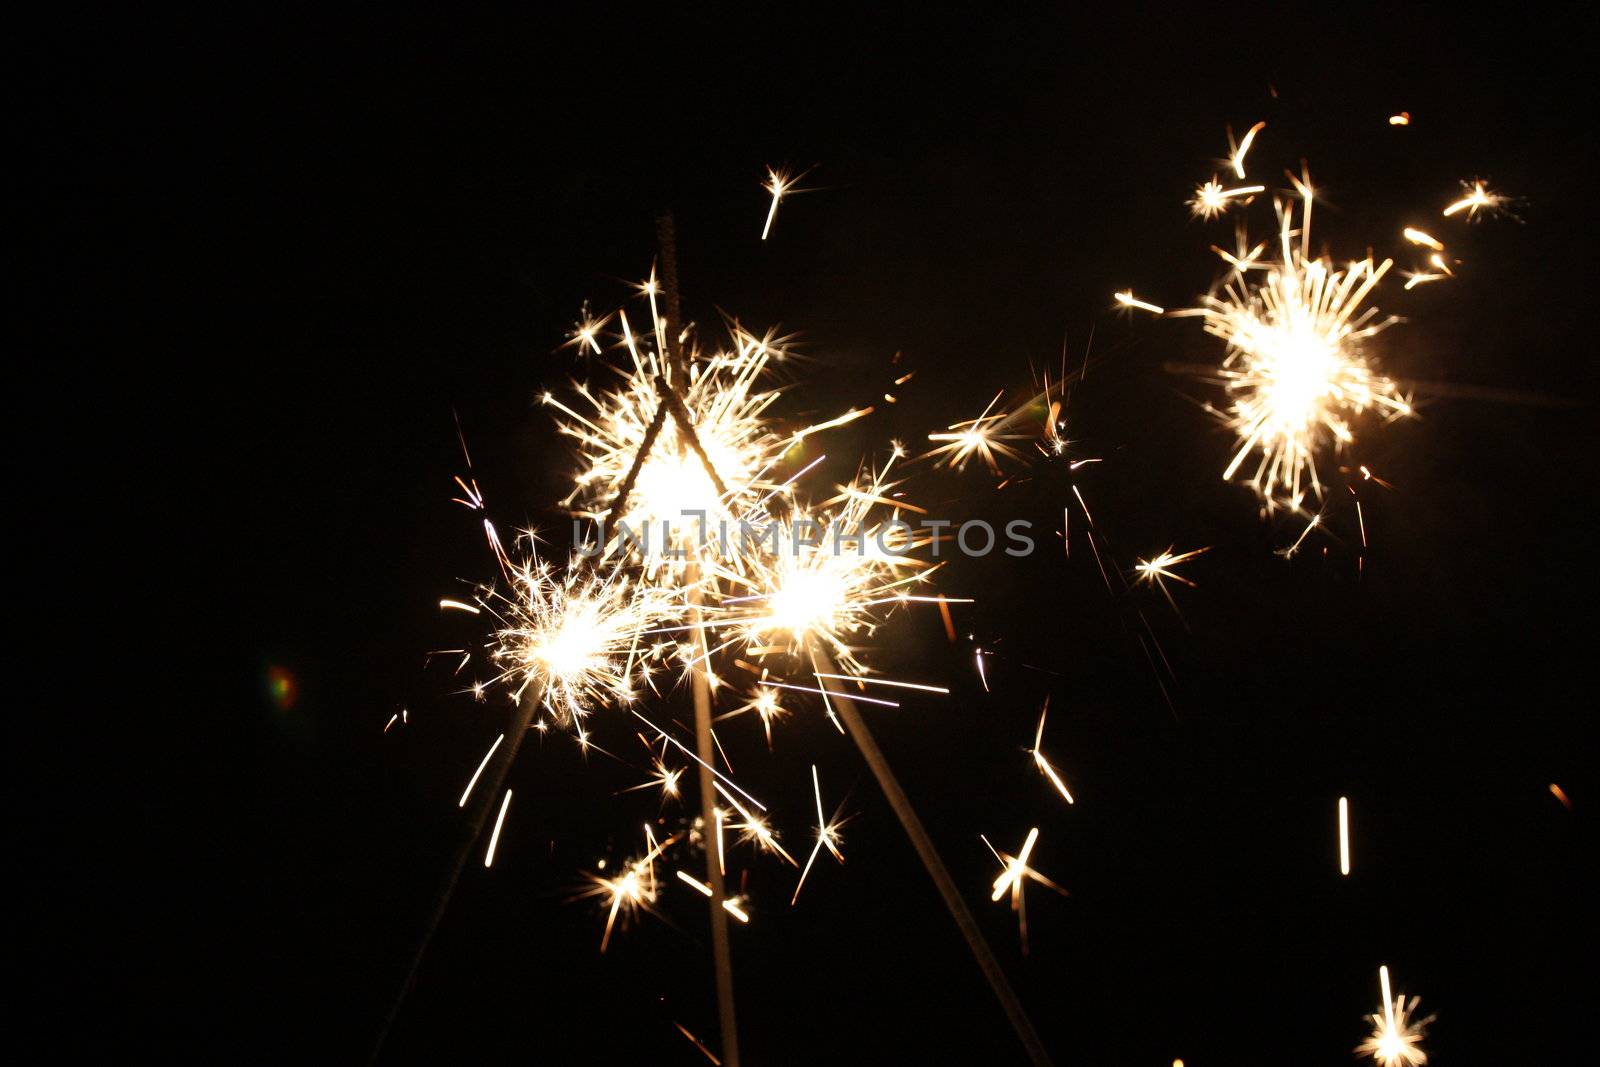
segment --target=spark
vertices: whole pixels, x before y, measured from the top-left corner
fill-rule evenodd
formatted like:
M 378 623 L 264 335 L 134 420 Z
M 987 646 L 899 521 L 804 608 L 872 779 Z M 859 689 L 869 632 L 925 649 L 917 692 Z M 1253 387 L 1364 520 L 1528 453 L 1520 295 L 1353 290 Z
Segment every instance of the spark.
M 1197 587 L 1195 582 L 1177 573 L 1173 568 L 1208 551 L 1211 546 L 1175 554 L 1170 547 L 1149 560 L 1139 559 L 1134 568 L 1137 573 L 1137 581 L 1157 586 L 1176 610 L 1176 606 L 1165 583 L 1170 578 L 1192 588 Z
M 1041 710 L 1041 715 L 1037 726 L 1034 745 L 1030 751 L 1036 766 L 1048 779 L 1069 804 L 1074 804 L 1075 800 L 1061 777 L 1042 751 L 1042 738 L 1049 705 L 1049 697 L 1047 696 Z
M 1251 270 L 1260 269 L 1260 258 L 1267 248 L 1267 242 L 1261 242 L 1251 246 L 1242 225 L 1236 234 L 1234 253 L 1215 245 L 1211 246 L 1212 251 L 1232 266 L 1236 273 L 1241 274 Z
M 1411 118 L 1409 112 L 1404 111 L 1391 115 L 1388 119 L 1388 123 L 1392 126 L 1405 126 L 1410 124 Z
M 1233 144 L 1231 128 L 1229 132 L 1230 152 L 1230 163 L 1238 179 L 1243 180 L 1245 177 L 1244 158 L 1258 132 L 1266 127 L 1266 121 L 1260 121 L 1251 127 L 1243 138 L 1237 145 Z
M 698 880 L 680 868 L 676 873 L 678 878 L 708 898 L 713 896 L 712 886 Z M 730 897 L 723 900 L 722 907 L 742 923 L 748 923 L 750 917 L 739 905 L 739 898 Z
M 679 782 L 683 773 L 683 768 L 670 768 L 660 758 L 653 759 L 653 771 L 648 780 L 638 785 L 627 788 L 621 792 L 630 792 L 656 788 L 661 789 L 663 805 L 668 798 L 677 798 L 680 794 Z
M 782 172 L 769 167 L 767 180 L 762 186 L 772 194 L 770 207 L 761 236 L 761 240 L 765 241 L 775 220 L 779 203 L 786 191 L 792 186 L 793 182 Z
M 1462 182 L 1463 188 L 1467 190 L 1466 195 L 1446 206 L 1442 213 L 1445 218 L 1464 211 L 1469 220 L 1476 218 L 1480 213 L 1489 214 L 1499 210 L 1507 201 L 1507 197 L 1489 190 L 1484 182 L 1480 180 L 1470 183 Z
M 676 834 L 659 842 L 655 839 L 648 823 L 644 827 L 647 850 L 642 857 L 624 864 L 622 873 L 614 877 L 590 875 L 590 885 L 579 896 L 604 898 L 610 905 L 600 947 L 601 954 L 607 950 L 610 937 L 620 914 L 625 927 L 641 911 L 652 911 L 658 896 L 654 860 L 679 838 Z
M 1135 297 L 1130 289 L 1112 294 L 1117 303 L 1126 308 L 1143 310 L 1158 315 L 1165 314 L 1165 309 L 1157 305 L 1142 300 Z
M 778 855 L 793 866 L 798 866 L 795 860 L 780 844 L 776 833 L 761 817 L 751 812 L 738 802 L 736 798 L 719 783 L 715 783 L 715 787 L 734 808 L 742 820 L 729 826 L 740 833 L 740 843 L 755 843 L 759 849 Z
M 1550 793 L 1566 808 L 1570 811 L 1573 807 L 1572 803 L 1567 795 L 1560 785 L 1555 783 L 1550 783 L 1548 788 Z
M 845 861 L 839 846 L 841 839 L 839 831 L 843 823 L 837 817 L 831 821 L 826 818 L 823 809 L 817 767 L 812 764 L 812 774 L 817 815 L 816 841 L 801 874 L 791 901 L 791 907 L 795 904 L 808 874 L 820 851 L 825 847 L 840 864 Z
M 1227 210 L 1230 201 L 1237 197 L 1249 197 L 1266 191 L 1264 185 L 1243 186 L 1227 189 L 1214 176 L 1211 180 L 1197 187 L 1195 197 L 1189 201 L 1192 213 L 1196 216 L 1208 219 L 1213 218 Z
M 1423 271 L 1405 273 L 1406 281 L 1403 287 L 1408 292 L 1416 286 L 1446 279 L 1447 275 L 1443 273 L 1439 273 Z
M 480 613 L 480 609 L 474 605 L 451 599 L 441 599 L 439 602 L 439 607 L 444 610 L 457 610 L 476 615 Z
M 1425 246 L 1437 252 L 1442 252 L 1445 246 L 1431 235 L 1421 230 L 1406 226 L 1401 233 L 1411 243 Z
M 469 781 L 458 803 L 458 807 L 464 807 L 476 783 L 500 744 L 504 741 L 505 736 L 503 732 L 490 747 Z
M 731 717 L 747 711 L 754 711 L 759 716 L 763 726 L 769 748 L 772 742 L 772 722 L 787 716 L 788 712 L 781 704 L 777 689 L 769 685 L 761 685 L 751 694 L 747 702 L 722 717 Z
M 973 456 L 979 457 L 994 474 L 1000 473 L 995 455 L 1013 459 L 1020 458 L 1019 451 L 1003 442 L 1018 439 L 1020 435 L 1002 431 L 1010 416 L 1005 413 L 989 414 L 1003 394 L 997 393 L 978 418 L 952 424 L 944 432 L 928 434 L 928 440 L 942 443 L 926 455 L 930 457 L 943 457 L 942 464 L 961 471 Z
M 590 317 L 585 307 L 583 318 L 575 325 L 567 343 L 568 346 L 575 347 L 581 352 L 587 349 L 597 356 L 603 355 L 603 351 L 596 339 L 600 330 L 604 326 L 605 318 L 597 320 Z
M 1414 1020 L 1410 1018 L 1420 1003 L 1420 998 L 1407 998 L 1403 994 L 1392 999 L 1387 965 L 1379 967 L 1383 1004 L 1382 1012 L 1369 1015 L 1374 1030 L 1355 1050 L 1356 1054 L 1370 1056 L 1382 1067 L 1419 1067 L 1427 1062 L 1428 1056 L 1419 1044 L 1434 1016 Z
M 485 868 L 491 867 L 494 859 L 500 834 L 512 797 L 512 792 L 509 788 L 506 792 L 494 826 L 484 859 Z
M 816 694 L 826 696 L 831 695 L 831 691 L 820 687 L 807 687 L 777 682 L 766 683 L 774 687 L 800 692 Z M 893 701 L 856 695 L 850 698 L 858 702 L 890 707 L 900 707 L 898 703 Z
M 815 676 L 819 678 L 844 680 L 924 691 L 942 694 L 949 694 L 950 690 L 946 687 L 877 678 L 858 678 L 854 676 L 819 672 Z
M 1011 896 L 1011 909 L 1018 914 L 1019 934 L 1024 954 L 1027 954 L 1028 943 L 1024 891 L 1026 881 L 1031 879 L 1065 896 L 1066 891 L 1048 878 L 1030 867 L 1028 861 L 1040 834 L 1036 827 L 1030 830 L 1018 855 L 1014 857 L 994 849 L 985 836 L 980 838 L 1002 865 L 1002 873 L 994 880 L 990 901 L 998 902 L 1008 891 Z
M 1341 796 L 1338 800 L 1339 858 L 1341 876 L 1348 876 L 1351 868 L 1350 859 L 1350 847 L 1348 813 L 1348 797 Z
M 1318 527 L 1321 521 L 1321 514 L 1313 516 L 1294 543 L 1287 548 L 1278 551 L 1284 558 L 1290 559 L 1297 553 L 1302 543 L 1312 530 Z
M 673 1025 L 701 1052 L 714 1067 L 721 1067 L 722 1061 L 717 1057 L 690 1031 L 679 1022 L 674 1021 Z

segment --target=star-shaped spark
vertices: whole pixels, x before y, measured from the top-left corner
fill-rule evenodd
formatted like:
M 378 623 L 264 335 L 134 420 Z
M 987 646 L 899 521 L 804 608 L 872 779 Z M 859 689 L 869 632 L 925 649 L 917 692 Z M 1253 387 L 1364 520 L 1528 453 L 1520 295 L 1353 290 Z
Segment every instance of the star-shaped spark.
M 972 457 L 978 456 L 995 475 L 1001 473 L 995 456 L 1020 459 L 1019 451 L 1004 442 L 1019 439 L 1020 435 L 1003 431 L 1010 416 L 1004 412 L 990 414 L 1002 395 L 998 392 L 978 418 L 950 424 L 946 432 L 930 433 L 927 440 L 940 443 L 938 447 L 927 453 L 927 457 L 936 458 L 944 465 L 961 471 Z
M 1068 895 L 1066 890 L 1029 866 L 1028 861 L 1039 837 L 1039 830 L 1035 827 L 1030 830 L 1018 855 L 1012 856 L 995 849 L 985 837 L 979 836 L 1002 865 L 1002 873 L 994 880 L 991 900 L 997 902 L 1009 891 L 1011 898 L 1011 909 L 1018 915 L 1019 933 L 1023 954 L 1028 954 L 1028 944 L 1024 889 L 1027 880 L 1036 881 L 1064 896 Z
M 1177 573 L 1174 568 L 1208 551 L 1211 546 L 1176 554 L 1169 548 L 1150 559 L 1140 559 L 1135 563 L 1136 581 L 1157 586 L 1176 611 L 1176 605 L 1165 583 L 1169 578 L 1192 588 L 1197 587 L 1195 582 Z
M 845 860 L 839 847 L 842 840 L 840 830 L 845 820 L 840 819 L 837 814 L 831 821 L 824 814 L 817 768 L 813 763 L 812 773 L 818 820 L 816 828 L 816 841 L 801 874 L 791 901 L 792 906 L 796 903 L 807 876 L 821 850 L 826 848 L 841 865 Z

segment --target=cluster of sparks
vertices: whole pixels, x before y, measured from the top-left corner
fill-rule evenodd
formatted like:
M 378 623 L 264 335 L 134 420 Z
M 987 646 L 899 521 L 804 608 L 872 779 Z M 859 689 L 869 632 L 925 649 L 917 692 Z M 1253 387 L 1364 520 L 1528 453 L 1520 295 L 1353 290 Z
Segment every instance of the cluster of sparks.
M 565 725 L 589 748 L 591 715 L 605 708 L 625 708 L 655 731 L 650 773 L 635 789 L 658 791 L 664 804 L 677 797 L 690 750 L 634 708 L 643 696 L 700 674 L 715 693 L 724 689 L 725 661 L 753 676 L 744 701 L 720 718 L 756 713 L 770 746 L 774 725 L 790 714 L 784 699 L 813 695 L 832 719 L 830 695 L 851 684 L 945 693 L 942 687 L 876 678 L 860 656 L 885 616 L 906 604 L 936 600 L 919 592 L 935 569 L 914 555 L 925 543 L 899 517 L 920 510 L 905 500 L 890 474 L 903 449 L 810 502 L 801 482 L 826 457 L 806 455 L 808 438 L 871 412 L 869 406 L 796 429 L 782 427 L 771 408 L 782 392 L 773 372 L 788 356 L 782 337 L 755 335 L 730 322 L 728 345 L 709 354 L 698 349 L 691 329 L 675 329 L 663 313 L 663 291 L 654 276 L 637 289 L 650 308 L 647 327 L 636 329 L 624 308 L 596 318 L 585 311 L 570 342 L 585 357 L 621 351 L 609 387 L 574 382 L 572 397 L 545 396 L 563 434 L 575 442 L 579 468 L 566 504 L 575 516 L 594 522 L 598 538 L 561 568 L 537 555 L 515 564 L 489 521 L 484 526 L 505 582 L 480 589 L 472 603 L 445 600 L 441 605 L 498 620 L 488 654 L 495 673 L 473 691 L 499 688 L 516 700 L 536 692 L 547 715 L 536 726 Z M 697 842 L 724 869 L 729 848 L 745 844 L 797 868 L 794 904 L 823 851 L 843 863 L 842 815 L 826 816 L 816 767 L 811 770 L 817 817 L 812 846 L 803 867 L 785 848 L 760 803 L 712 766 L 717 796 L 711 819 L 658 841 L 647 824 L 645 852 L 608 874 L 602 865 L 581 895 L 606 905 L 602 952 L 616 929 L 653 910 L 672 878 L 708 897 L 713 890 L 684 868 L 657 875 L 674 850 Z M 458 479 L 464 506 L 485 510 L 477 484 Z M 730 897 L 722 905 L 740 923 L 751 918 L 742 898 Z M 462 798 L 463 805 L 503 737 L 488 751 Z M 791 182 L 773 174 L 773 209 Z M 851 693 L 855 701 L 897 706 L 893 700 Z M 790 537 L 768 537 L 774 525 Z
M 588 571 L 577 565 L 558 572 L 549 562 L 537 558 L 511 569 L 509 592 L 488 591 L 479 601 L 502 622 L 489 655 L 501 672 L 494 681 L 505 684 L 517 700 L 529 686 L 537 685 L 545 707 L 561 722 L 571 722 L 582 736 L 584 716 L 592 709 L 612 701 L 630 702 L 636 694 L 638 683 L 648 677 L 649 661 L 656 650 L 641 649 L 640 636 L 666 608 L 659 590 L 629 580 L 618 571 Z
M 1312 251 L 1312 208 L 1317 195 L 1305 171 L 1287 174 L 1293 190 L 1271 199 L 1277 216 L 1276 240 L 1252 245 L 1241 228 L 1234 250 L 1213 246 L 1230 271 L 1197 306 L 1169 311 L 1126 290 L 1113 294 L 1119 307 L 1159 315 L 1200 317 L 1206 331 L 1224 342 L 1225 356 L 1214 374 L 1228 400 L 1219 413 L 1237 440 L 1223 477 L 1231 481 L 1254 456 L 1247 481 L 1269 509 L 1281 506 L 1300 512 L 1309 498 L 1323 499 L 1325 486 L 1318 469 L 1323 458 L 1353 444 L 1357 420 L 1369 411 L 1390 419 L 1413 414 L 1412 402 L 1400 384 L 1380 371 L 1371 339 L 1400 319 L 1382 315 L 1370 301 L 1394 262 L 1366 257 L 1342 263 Z M 1266 184 L 1246 182 L 1246 155 L 1266 123 L 1257 122 L 1237 143 L 1229 130 L 1228 184 L 1215 175 L 1199 185 L 1189 205 L 1194 215 L 1209 220 L 1246 207 L 1268 192 Z M 1405 289 L 1454 276 L 1453 263 L 1442 240 L 1415 226 L 1406 226 L 1401 238 L 1424 252 L 1424 263 L 1406 275 Z M 1443 208 L 1442 217 L 1474 219 L 1503 210 L 1509 199 L 1478 180 L 1463 185 L 1463 195 Z M 1411 115 L 1403 112 L 1389 118 L 1392 125 L 1409 125 Z
M 772 409 L 784 390 L 772 378 L 788 356 L 784 338 L 729 325 L 728 346 L 708 354 L 658 306 L 664 292 L 653 274 L 637 291 L 649 304 L 649 328 L 636 331 L 622 308 L 597 319 L 585 311 L 569 343 L 587 357 L 622 351 L 606 387 L 575 381 L 571 397 L 544 396 L 576 448 L 579 468 L 565 506 L 599 525 L 600 541 L 561 569 L 538 556 L 513 564 L 490 523 L 484 524 L 505 584 L 482 588 L 472 603 L 446 600 L 441 606 L 492 616 L 498 622 L 489 652 L 494 685 L 518 699 L 534 691 L 548 715 L 588 746 L 587 716 L 601 708 L 632 706 L 642 694 L 700 673 L 717 693 L 727 680 L 718 661 L 751 675 L 723 720 L 753 712 L 770 746 L 790 693 L 816 696 L 831 720 L 831 686 L 852 686 L 851 700 L 894 706 L 893 700 L 861 695 L 868 685 L 944 693 L 941 687 L 875 678 L 861 653 L 887 614 L 910 602 L 937 601 L 953 640 L 946 599 L 919 593 L 935 569 L 912 554 L 926 544 L 899 521 L 920 509 L 906 502 L 889 475 L 905 451 L 808 501 L 800 486 L 825 456 L 804 461 L 808 438 L 871 412 L 863 407 L 800 429 L 784 429 Z M 1380 371 L 1371 340 L 1400 320 L 1381 314 L 1372 302 L 1393 260 L 1338 261 L 1312 251 L 1311 220 L 1316 193 L 1305 172 L 1289 175 L 1293 193 L 1274 197 L 1275 238 L 1252 246 L 1242 230 L 1233 250 L 1215 248 L 1229 272 L 1197 306 L 1170 311 L 1124 290 L 1114 298 L 1125 310 L 1196 318 L 1226 349 L 1213 374 L 1228 398 L 1221 414 L 1237 440 L 1224 479 L 1251 465 L 1248 481 L 1267 507 L 1301 508 L 1325 492 L 1321 459 L 1354 443 L 1357 420 L 1371 411 L 1391 419 L 1413 413 L 1401 384 Z M 816 822 L 803 866 L 784 848 L 759 803 L 713 767 L 717 797 L 710 819 L 659 839 L 647 822 L 644 851 L 612 873 L 594 872 L 581 894 L 604 905 L 603 953 L 615 930 L 652 911 L 672 879 L 709 898 L 714 890 L 682 867 L 658 877 L 674 846 L 697 842 L 725 870 L 729 836 L 798 869 L 793 906 L 823 851 L 842 864 L 842 815 L 826 815 L 817 767 L 811 766 Z M 1002 461 L 1022 459 L 1022 413 L 999 410 L 1000 393 L 977 416 L 928 435 L 933 464 L 961 471 L 974 461 L 999 476 Z M 1373 1032 L 1356 1050 L 1386 1067 L 1419 1067 L 1428 1061 L 1420 1043 L 1431 1018 L 1413 1019 L 1417 1000 L 1391 996 L 1384 966 L 1382 1012 L 1371 1016 Z M 1247 178 L 1246 157 L 1266 123 L 1256 123 L 1237 142 L 1229 130 L 1229 155 L 1189 202 L 1194 215 L 1209 220 L 1246 207 L 1269 190 Z M 1065 895 L 1065 890 L 1029 865 L 1040 831 L 1034 827 L 1014 856 L 987 845 L 1000 865 L 990 900 L 1009 898 L 1027 952 L 1024 886 L 1031 880 Z M 1169 549 L 1135 563 L 1131 577 L 1173 601 L 1167 582 L 1196 585 L 1177 569 L 1209 550 Z M 669 761 L 668 751 L 700 762 L 682 743 L 651 723 L 661 747 L 641 788 L 660 791 L 663 804 L 678 797 L 684 766 Z M 1445 242 L 1418 227 L 1405 227 L 1401 237 L 1427 257 L 1404 288 L 1452 276 Z M 1503 209 L 1507 199 L 1477 180 L 1441 213 L 1470 220 Z M 1028 754 L 1036 770 L 1069 805 L 1076 802 L 1063 776 L 1043 751 L 1047 698 Z M 1065 426 L 1047 380 L 1041 453 L 1066 453 Z M 745 536 L 744 527 L 778 521 L 815 534 L 792 545 Z M 795 178 L 769 169 L 764 241 Z M 1339 808 L 1340 873 L 1350 874 L 1347 797 Z M 620 527 L 660 534 L 656 549 L 604 534 Z M 751 920 L 746 899 L 728 896 L 722 906 L 739 922 Z M 484 863 L 491 863 L 511 798 L 507 790 Z M 467 507 L 484 510 L 477 487 L 459 479 Z M 487 753 L 460 800 L 463 806 L 504 735 Z
M 1225 343 L 1228 352 L 1218 372 L 1230 400 L 1226 421 L 1237 437 L 1237 448 L 1223 475 L 1230 480 L 1252 454 L 1258 458 L 1250 483 L 1269 505 L 1282 499 L 1298 510 L 1310 491 L 1320 498 L 1324 492 L 1317 470 L 1319 454 L 1354 442 L 1353 420 L 1371 408 L 1392 416 L 1411 414 L 1411 406 L 1395 382 L 1378 372 L 1364 342 L 1399 320 L 1381 316 L 1367 301 L 1393 262 L 1374 263 L 1370 256 L 1339 267 L 1327 257 L 1310 257 L 1312 186 L 1299 180 L 1299 216 L 1292 201 L 1279 202 L 1278 253 L 1276 260 L 1237 265 L 1220 292 L 1206 296 L 1200 308 L 1205 330 Z

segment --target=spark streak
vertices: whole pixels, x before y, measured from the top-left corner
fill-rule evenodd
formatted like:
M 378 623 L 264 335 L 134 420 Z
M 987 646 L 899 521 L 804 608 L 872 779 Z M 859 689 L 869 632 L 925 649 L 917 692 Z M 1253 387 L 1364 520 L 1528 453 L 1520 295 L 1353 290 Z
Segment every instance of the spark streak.
M 761 236 L 761 240 L 766 240 L 775 219 L 780 200 L 792 183 L 784 174 L 774 169 L 768 168 L 768 181 L 762 186 L 772 194 L 772 198 L 769 210 Z
M 1044 755 L 1041 747 L 1044 728 L 1049 705 L 1049 696 L 1045 700 L 1037 727 L 1034 745 L 1030 751 L 1036 766 L 1048 779 L 1069 804 L 1075 804 L 1074 799 L 1063 780 L 1050 762 Z
M 1122 291 L 1113 294 L 1117 303 L 1126 308 L 1143 310 L 1156 315 L 1162 315 L 1166 313 L 1163 307 L 1144 301 L 1135 297 L 1130 289 Z
M 503 732 L 491 746 L 478 766 L 468 783 L 458 803 L 458 807 L 464 807 L 471 793 L 483 771 L 505 737 Z
M 512 791 L 508 789 L 505 795 L 494 826 L 484 859 L 485 868 L 491 867 L 494 859 L 501 830 L 512 796 Z
M 820 851 L 825 847 L 839 863 L 844 863 L 844 858 L 838 846 L 840 840 L 839 829 L 841 823 L 827 820 L 823 810 L 817 767 L 812 764 L 812 774 L 817 815 L 816 841 L 797 883 L 791 902 L 791 906 L 795 905 L 806 878 Z
M 1341 876 L 1348 876 L 1351 868 L 1350 859 L 1350 847 L 1348 813 L 1348 797 L 1341 796 L 1338 800 L 1339 858 Z

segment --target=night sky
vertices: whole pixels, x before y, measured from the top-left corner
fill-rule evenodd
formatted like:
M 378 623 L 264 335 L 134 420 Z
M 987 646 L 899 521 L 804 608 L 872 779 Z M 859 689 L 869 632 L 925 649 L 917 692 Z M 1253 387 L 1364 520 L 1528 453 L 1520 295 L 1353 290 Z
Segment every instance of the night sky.
M 460 786 L 509 716 L 423 654 L 482 638 L 477 622 L 436 608 L 494 575 L 476 515 L 451 502 L 464 437 L 495 522 L 561 537 L 571 456 L 536 396 L 592 369 L 560 347 L 585 301 L 609 310 L 651 269 L 658 212 L 675 213 L 685 314 L 714 340 L 723 314 L 796 334 L 805 363 L 778 412 L 796 422 L 871 401 L 910 370 L 898 402 L 830 437 L 828 477 L 1030 387 L 1042 367 L 1079 373 L 1066 414 L 1076 454 L 1104 459 L 1074 476 L 1039 462 L 1002 489 L 982 469 L 918 474 L 911 495 L 938 515 L 1036 522 L 1037 556 L 953 561 L 938 588 L 978 602 L 957 608 L 955 645 L 932 609 L 898 614 L 867 658 L 890 675 L 947 684 L 953 693 L 866 713 L 1058 1064 L 1347 1064 L 1377 1005 L 1380 962 L 1433 1013 L 1428 1063 L 1563 1062 L 1588 1023 L 1572 971 L 1595 933 L 1591 751 L 1595 453 L 1591 131 L 1571 28 L 1500 15 L 1208 10 L 1081 15 L 1048 9 L 941 16 L 928 4 L 826 15 L 748 5 L 495 14 L 287 5 L 160 13 L 72 9 L 20 40 L 25 107 L 16 119 L 27 244 L 20 297 L 39 338 L 11 374 L 23 440 L 11 498 L 36 508 L 50 549 L 20 568 L 58 668 L 17 652 L 24 717 L 53 727 L 33 766 L 50 785 L 18 804 L 41 906 L 13 914 L 36 985 L 18 1013 L 52 1059 L 116 1050 L 182 1062 L 362 1062 L 370 1053 L 460 839 Z M 581 755 L 569 737 L 530 738 L 508 780 L 517 795 L 493 871 L 469 864 L 381 1062 L 705 1063 L 672 1024 L 716 1037 L 704 906 L 683 892 L 598 954 L 603 914 L 570 899 L 585 870 L 632 855 L 655 796 L 628 792 L 645 761 L 630 727 L 599 714 L 596 738 L 632 764 Z M 1378 300 L 1408 318 L 1375 344 L 1391 374 L 1519 395 L 1421 399 L 1419 418 L 1363 428 L 1356 456 L 1396 488 L 1363 490 L 1367 553 L 1346 504 L 1292 561 L 1276 556 L 1301 524 L 1260 518 L 1249 489 L 1220 480 L 1231 439 L 1201 408 L 1209 387 L 1162 368 L 1220 356 L 1196 323 L 1114 314 L 1115 289 L 1181 307 L 1209 286 L 1229 224 L 1193 221 L 1184 203 L 1236 133 L 1266 119 L 1250 161 L 1274 189 L 1305 159 L 1322 193 L 1317 232 L 1337 257 L 1396 253 L 1401 225 L 1440 223 L 1462 263 L 1456 279 Z M 778 728 L 770 754 L 753 718 L 725 724 L 733 767 L 797 848 L 809 840 L 811 763 L 849 813 L 843 868 L 822 858 L 794 909 L 790 868 L 741 850 L 755 921 L 732 932 L 745 1063 L 1021 1061 L 1013 1036 L 858 753 L 810 706 Z M 1117 567 L 1166 548 L 1214 547 L 1184 571 L 1199 587 L 1110 595 L 1085 545 L 1053 539 L 1073 483 L 1089 502 Z M 1021 955 L 1014 916 L 986 899 L 995 864 L 977 835 L 1013 851 L 1040 826 L 1034 865 L 1072 895 L 1029 890 L 1030 956 Z M 1513 215 L 1466 227 L 1436 212 L 1475 176 L 1517 197 Z M 767 165 L 812 170 L 762 243 Z M 1078 799 L 1065 807 L 1025 753 L 1048 695 L 1048 750 Z M 1353 802 L 1354 875 L 1337 875 L 1335 800 Z M 1172 666 L 1158 676 L 1137 634 L 1142 609 Z M 692 721 L 681 689 L 652 702 L 661 719 Z M 978 645 L 990 651 L 988 693 L 971 665 Z

